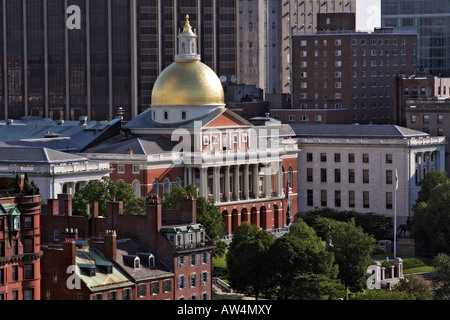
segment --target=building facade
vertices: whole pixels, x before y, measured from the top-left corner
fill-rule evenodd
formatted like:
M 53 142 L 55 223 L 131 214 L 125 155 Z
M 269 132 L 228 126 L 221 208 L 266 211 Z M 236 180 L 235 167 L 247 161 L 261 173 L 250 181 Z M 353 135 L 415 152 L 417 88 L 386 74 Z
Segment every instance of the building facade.
M 445 171 L 445 138 L 432 136 L 422 132 L 392 125 L 293 125 L 302 151 L 299 163 L 299 212 L 304 213 L 319 208 L 327 207 L 339 210 L 353 210 L 365 213 L 371 212 L 391 217 L 396 213 L 398 224 L 406 223 L 407 217 L 413 215 L 413 207 L 420 189 L 421 181 L 429 170 Z M 396 182 L 398 176 L 398 188 Z
M 129 121 L 149 106 L 152 88 L 158 74 L 170 63 L 177 49 L 176 36 L 186 13 L 190 14 L 198 23 L 197 27 L 203 45 L 200 49 L 206 62 L 219 73 L 229 77 L 236 74 L 236 16 L 235 1 L 195 1 L 183 0 L 175 1 L 149 0 L 135 1 L 121 0 L 117 1 L 105 0 L 94 1 L 86 0 L 65 1 L 47 0 L 3 0 L 0 4 L 0 76 L 0 119 L 18 119 L 23 116 L 39 116 L 59 120 L 78 120 L 80 116 L 87 116 L 89 120 L 111 120 L 118 115 Z
M 40 197 L 32 195 L 28 196 L 20 195 L 15 196 L 5 197 L 0 198 L 0 300 L 40 300 L 41 296 L 41 260 L 42 256 L 40 236 L 41 235 L 40 222 Z
M 450 8 L 447 3 L 437 0 L 422 0 L 410 2 L 403 0 L 381 0 L 381 23 L 383 27 L 392 27 L 398 30 L 414 30 L 418 36 L 418 44 L 417 48 L 418 62 L 419 69 L 427 75 L 435 76 L 450 77 L 450 45 L 449 41 L 450 29 L 450 23 L 448 17 L 450 13 Z
M 179 36 L 179 52 L 175 57 L 175 61 L 160 74 L 154 86 L 151 107 L 124 126 L 124 132 L 139 139 L 125 141 L 84 155 L 90 159 L 110 160 L 115 170 L 110 176 L 114 179 L 122 179 L 135 187 L 136 193 L 141 195 L 151 193 L 164 196 L 165 192 L 170 192 L 172 183 L 184 185 L 195 185 L 198 189 L 199 194 L 220 208 L 225 220 L 228 234 L 232 234 L 243 221 L 249 221 L 265 229 L 281 228 L 288 224 L 287 212 L 291 212 L 294 218 L 297 211 L 296 198 L 297 146 L 290 138 L 287 127 L 277 122 L 260 126 L 256 126 L 225 107 L 223 87 L 218 77 L 211 69 L 201 62 L 196 45 L 197 37 L 187 17 L 185 26 Z M 292 188 L 289 201 L 285 202 L 287 184 Z
M 416 67 L 416 47 L 417 39 L 415 34 L 397 33 L 390 29 L 376 29 L 371 33 L 349 30 L 345 31 L 335 30 L 331 28 L 312 34 L 293 36 L 293 46 L 295 54 L 293 58 L 292 93 L 292 111 L 271 109 L 272 116 L 278 116 L 283 123 L 306 123 L 313 121 L 331 119 L 330 115 L 320 117 L 319 109 L 322 113 L 330 112 L 340 116 L 344 123 L 379 124 L 395 124 L 398 117 L 394 101 L 395 93 L 396 76 L 400 74 L 414 74 Z M 318 14 L 318 20 L 323 19 L 327 22 L 335 19 L 344 20 L 355 16 L 351 14 Z M 330 26 L 336 25 L 330 22 Z

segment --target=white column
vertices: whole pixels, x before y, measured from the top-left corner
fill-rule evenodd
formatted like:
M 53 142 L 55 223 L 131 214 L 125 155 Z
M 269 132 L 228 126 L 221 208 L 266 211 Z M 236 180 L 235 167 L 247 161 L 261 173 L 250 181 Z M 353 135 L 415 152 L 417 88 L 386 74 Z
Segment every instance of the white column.
M 267 198 L 271 197 L 271 180 L 272 176 L 268 174 L 270 169 L 270 163 L 266 163 L 268 164 L 264 164 L 265 169 L 264 180 L 264 189 L 265 198 Z
M 25 116 L 29 116 L 29 109 L 28 102 L 29 98 L 28 81 L 28 48 L 27 17 L 27 9 L 26 0 L 23 0 L 23 13 L 22 11 L 23 17 L 23 40 L 24 58 L 23 56 L 24 68 L 23 74 L 24 80 L 24 110 Z
M 207 186 L 207 168 L 199 168 L 200 174 L 200 196 L 207 198 L 208 194 L 207 193 L 208 184 Z
M 258 199 L 259 197 L 259 177 L 258 168 L 258 164 L 254 164 L 253 167 L 253 191 L 255 199 Z
M 239 194 L 239 165 L 237 165 L 235 166 L 234 177 L 234 192 L 235 200 L 238 201 L 240 199 Z
M 282 178 L 282 161 L 281 161 L 279 162 L 278 163 L 278 169 L 276 174 L 277 180 L 277 195 L 278 197 L 282 196 L 283 185 Z
M 244 198 L 248 200 L 249 198 L 249 164 L 245 164 L 244 167 L 244 175 L 243 184 Z
M 230 201 L 230 166 L 225 166 L 224 185 L 224 189 L 225 199 L 226 201 Z
M 213 188 L 214 202 L 216 203 L 220 202 L 220 174 L 219 176 L 220 171 L 220 167 L 214 167 L 213 170 Z

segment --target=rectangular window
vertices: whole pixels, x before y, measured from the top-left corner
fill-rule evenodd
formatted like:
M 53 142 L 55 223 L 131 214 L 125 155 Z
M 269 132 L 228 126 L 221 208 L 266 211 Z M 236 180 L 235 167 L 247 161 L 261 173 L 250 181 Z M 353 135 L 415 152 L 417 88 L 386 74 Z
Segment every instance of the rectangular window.
M 185 277 L 186 276 L 182 275 L 178 277 L 178 289 L 185 289 L 186 286 Z
M 393 160 L 392 162 L 392 154 L 386 154 L 386 163 L 391 164 L 392 164 Z
M 327 182 L 327 169 L 323 169 L 322 167 L 321 172 L 321 182 Z
M 326 207 L 327 205 L 327 191 L 325 190 L 321 190 L 321 206 Z
M 307 206 L 313 206 L 313 190 L 307 190 Z
M 28 264 L 24 265 L 24 279 L 28 280 L 30 279 L 34 279 L 34 265 L 32 264 Z
M 392 192 L 386 192 L 386 209 L 392 209 L 393 205 L 392 198 L 393 200 L 392 196 Z
M 354 208 L 355 206 L 355 192 L 353 191 L 349 191 L 349 206 L 350 208 Z
M 201 279 L 201 284 L 204 285 L 208 285 L 209 281 L 209 276 L 208 272 L 204 271 L 206 272 L 202 272 Z
M 313 168 L 307 168 L 307 182 L 313 182 Z
M 160 286 L 158 281 L 154 281 L 156 282 L 152 282 L 150 285 L 151 294 L 154 295 L 158 295 L 159 293 L 159 288 Z
M 348 174 L 348 182 L 351 183 L 355 183 L 355 173 L 354 169 L 349 169 Z
M 337 190 L 335 190 L 335 207 L 341 207 L 341 191 Z
M 386 184 L 392 184 L 393 182 L 393 171 L 391 170 L 386 170 Z
M 354 153 L 349 153 L 348 156 L 348 162 L 350 163 L 354 163 L 355 161 L 355 157 Z
M 369 163 L 369 154 L 363 154 L 363 163 Z
M 197 255 L 195 254 L 191 254 L 190 259 L 190 264 L 191 266 L 195 266 L 197 263 Z
M 140 166 L 138 165 L 133 165 L 133 174 L 139 174 L 140 170 Z
M 190 286 L 191 288 L 195 288 L 197 285 L 197 278 L 196 274 L 191 274 L 190 279 Z
M 335 183 L 340 183 L 341 181 L 341 173 L 340 169 L 335 169 L 334 172 L 335 179 Z
M 335 153 L 334 156 L 334 161 L 338 163 L 339 161 L 340 163 L 340 153 Z
M 307 162 L 312 162 L 313 160 L 313 154 L 311 153 L 307 153 L 306 156 Z
M 326 153 L 321 153 L 320 156 L 320 161 L 322 162 L 326 162 L 327 161 L 327 157 Z
M 118 173 L 121 174 L 125 173 L 125 166 L 123 165 L 118 165 Z
M 369 208 L 370 206 L 369 192 L 368 191 L 364 191 L 363 194 L 363 208 Z
M 146 295 L 146 284 L 141 284 L 139 285 L 138 286 L 138 296 L 141 297 L 145 297 Z
M 368 169 L 364 169 L 363 172 L 363 183 L 369 183 L 369 171 Z
M 164 280 L 163 285 L 163 289 L 165 293 L 171 292 L 172 290 L 172 281 L 170 280 Z

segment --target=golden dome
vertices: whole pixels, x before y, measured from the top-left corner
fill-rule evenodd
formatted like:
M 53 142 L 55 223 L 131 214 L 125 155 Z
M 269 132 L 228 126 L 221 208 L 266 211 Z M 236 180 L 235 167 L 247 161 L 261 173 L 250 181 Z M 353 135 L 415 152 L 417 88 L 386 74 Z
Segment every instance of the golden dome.
M 222 85 L 218 77 L 214 71 L 202 62 L 198 61 L 193 61 L 189 62 L 175 62 L 168 66 L 158 77 L 154 85 L 152 93 L 152 105 L 224 105 L 224 93 Z

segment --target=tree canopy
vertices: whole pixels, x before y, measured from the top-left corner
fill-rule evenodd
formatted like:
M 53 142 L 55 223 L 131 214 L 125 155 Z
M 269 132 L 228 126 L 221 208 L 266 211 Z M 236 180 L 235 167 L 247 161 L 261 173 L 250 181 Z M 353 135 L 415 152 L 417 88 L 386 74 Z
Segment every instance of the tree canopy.
M 87 206 L 96 201 L 99 203 L 99 215 L 103 216 L 107 216 L 107 203 L 113 200 L 123 202 L 124 208 L 124 214 L 141 215 L 145 213 L 145 198 L 136 198 L 134 191 L 131 185 L 128 184 L 122 180 L 117 180 L 113 181 L 110 177 L 105 177 L 100 181 L 96 180 L 92 180 L 84 187 L 75 193 L 72 204 L 73 204 L 73 213 L 76 215 L 85 215 Z
M 182 199 L 186 196 L 193 196 L 196 200 L 197 222 L 203 225 L 206 229 L 206 234 L 213 242 L 216 247 L 215 254 L 220 256 L 224 254 L 226 249 L 226 244 L 221 239 L 226 235 L 225 224 L 219 209 L 213 203 L 209 203 L 204 197 L 198 197 L 197 187 L 190 185 L 185 187 L 174 184 L 170 193 L 166 193 L 162 203 L 163 209 L 172 209 L 176 210 L 180 208 Z

